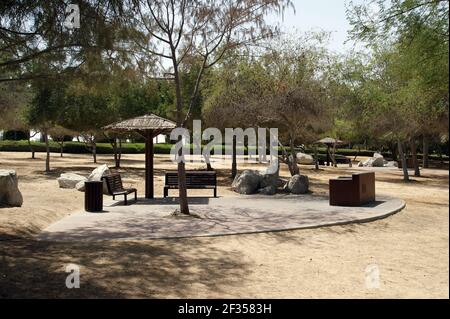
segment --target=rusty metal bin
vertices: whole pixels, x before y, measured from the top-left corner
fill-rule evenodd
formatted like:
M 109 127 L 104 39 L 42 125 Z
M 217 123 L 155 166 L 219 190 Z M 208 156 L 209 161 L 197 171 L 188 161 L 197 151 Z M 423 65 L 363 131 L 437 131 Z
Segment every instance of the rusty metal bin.
M 89 182 L 85 182 L 85 210 L 89 212 L 99 212 L 103 210 L 103 182 L 101 181 L 87 181 Z

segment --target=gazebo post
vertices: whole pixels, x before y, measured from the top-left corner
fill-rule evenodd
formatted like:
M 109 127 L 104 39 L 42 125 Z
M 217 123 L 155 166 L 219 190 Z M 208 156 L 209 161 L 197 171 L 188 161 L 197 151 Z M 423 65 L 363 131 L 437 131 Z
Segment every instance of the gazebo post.
M 154 174 L 153 167 L 153 130 L 146 130 L 145 133 L 145 197 L 149 199 L 154 198 L 154 191 L 153 178 Z
M 325 165 L 330 166 L 330 144 L 327 144 L 327 153 L 326 158 L 327 164 Z

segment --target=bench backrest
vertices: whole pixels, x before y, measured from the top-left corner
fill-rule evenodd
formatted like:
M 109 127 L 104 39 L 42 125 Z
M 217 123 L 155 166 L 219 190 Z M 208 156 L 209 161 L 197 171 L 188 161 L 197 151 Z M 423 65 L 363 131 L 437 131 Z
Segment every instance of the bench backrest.
M 111 195 L 114 192 L 118 191 L 123 190 L 123 187 L 121 178 L 120 174 L 116 173 L 113 174 L 107 175 L 106 175 L 102 177 L 106 182 L 108 191 Z
M 216 186 L 216 171 L 186 171 L 186 187 L 205 186 Z M 168 186 L 174 186 L 178 185 L 178 172 L 176 171 L 165 172 L 165 184 Z

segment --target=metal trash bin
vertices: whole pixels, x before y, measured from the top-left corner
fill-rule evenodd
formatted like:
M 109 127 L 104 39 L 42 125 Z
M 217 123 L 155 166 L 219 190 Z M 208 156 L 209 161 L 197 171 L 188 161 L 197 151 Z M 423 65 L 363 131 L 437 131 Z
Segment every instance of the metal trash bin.
M 99 212 L 103 210 L 103 181 L 88 181 L 86 182 L 85 183 L 85 210 L 89 212 Z

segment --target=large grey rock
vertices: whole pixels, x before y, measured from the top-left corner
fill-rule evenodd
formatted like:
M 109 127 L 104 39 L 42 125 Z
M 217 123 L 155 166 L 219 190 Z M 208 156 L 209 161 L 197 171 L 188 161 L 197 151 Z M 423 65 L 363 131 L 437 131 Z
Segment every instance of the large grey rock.
M 379 153 L 374 153 L 372 159 L 372 167 L 383 167 L 385 163 L 384 156 Z
M 309 179 L 307 176 L 303 175 L 297 175 L 299 174 L 292 176 L 286 185 L 285 190 L 286 190 L 294 194 L 304 194 L 308 192 L 309 190 Z
M 258 191 L 258 193 L 265 195 L 275 195 L 277 190 L 277 187 L 274 185 L 270 185 L 263 188 L 260 188 Z
M 279 184 L 279 178 L 280 180 L 279 173 L 279 166 L 273 167 L 269 166 L 264 172 L 259 172 L 259 173 L 261 177 L 258 188 L 264 188 L 270 186 L 274 186 L 276 191 Z
M 257 171 L 253 170 L 245 170 L 240 174 L 236 176 L 232 184 L 232 189 L 236 192 L 240 194 L 255 194 L 260 187 L 260 183 L 262 178 L 261 174 Z
M 6 170 L 2 169 L 4 170 L 0 170 L 0 204 L 5 204 L 11 206 L 20 207 L 23 203 L 23 198 L 21 193 L 18 187 L 18 180 L 17 176 L 16 171 L 12 170 Z
M 384 166 L 384 162 L 385 162 L 383 157 L 375 157 L 377 158 L 373 158 L 372 165 L 370 166 L 375 167 L 382 167 Z
M 111 173 L 107 165 L 103 164 L 94 169 L 90 175 L 88 176 L 87 181 L 101 181 L 102 176 L 108 175 Z M 75 188 L 79 191 L 84 192 L 85 189 L 84 184 L 85 181 L 79 181 L 75 186 Z M 105 180 L 103 183 L 103 193 L 108 195 L 108 191 L 107 186 Z
M 382 156 L 380 157 L 373 157 L 358 163 L 358 166 L 361 167 L 383 167 L 385 163 L 385 161 L 383 157 Z
M 314 159 L 311 155 L 300 152 L 296 154 L 297 160 L 297 161 L 299 164 L 303 164 L 307 165 L 314 164 Z
M 71 173 L 62 173 L 59 178 L 57 178 L 58 183 L 60 188 L 65 188 L 74 189 L 77 184 L 78 183 L 82 181 L 83 183 L 86 179 L 86 177 L 77 174 Z

